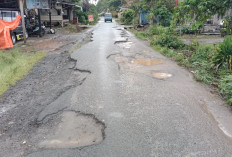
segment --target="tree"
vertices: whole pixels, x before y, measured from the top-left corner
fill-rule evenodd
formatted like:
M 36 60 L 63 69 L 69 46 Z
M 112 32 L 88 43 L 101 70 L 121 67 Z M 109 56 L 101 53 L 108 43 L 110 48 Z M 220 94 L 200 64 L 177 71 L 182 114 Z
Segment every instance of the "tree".
M 102 12 L 108 10 L 106 9 L 110 9 L 110 11 L 115 11 L 119 10 L 119 7 L 123 5 L 125 1 L 126 0 L 99 0 L 98 5 L 97 3 L 97 8 L 98 12 Z
M 110 0 L 109 3 L 109 7 L 111 11 L 115 11 L 119 9 L 119 7 L 123 5 L 124 4 L 124 0 Z
M 232 4 L 232 0 L 184 0 L 183 2 L 180 2 L 179 6 L 176 8 L 175 12 L 175 16 L 178 20 L 180 23 L 184 23 L 186 20 L 189 21 L 193 19 L 197 22 L 199 23 L 203 23 L 212 16 L 216 14 L 219 14 L 219 16 L 223 16 L 226 12 L 228 8 L 230 8 Z
M 172 19 L 173 14 L 169 11 L 165 5 L 163 5 L 154 10 L 154 13 L 155 17 L 159 20 L 158 24 L 159 23 L 163 26 L 169 26 Z
M 109 6 L 109 0 L 99 0 L 97 4 L 97 11 L 100 13 L 104 11 L 106 11 Z

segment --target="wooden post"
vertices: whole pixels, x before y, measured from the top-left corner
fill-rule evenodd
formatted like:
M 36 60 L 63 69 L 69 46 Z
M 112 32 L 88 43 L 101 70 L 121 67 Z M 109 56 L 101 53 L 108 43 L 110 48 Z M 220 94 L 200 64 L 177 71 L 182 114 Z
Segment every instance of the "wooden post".
M 38 15 L 39 29 L 39 35 L 41 38 L 41 15 L 40 11 L 42 10 L 38 9 Z
M 23 32 L 24 43 L 26 43 L 26 29 L 25 24 L 24 11 L 24 0 L 19 0 L 19 4 L 21 15 L 22 24 Z

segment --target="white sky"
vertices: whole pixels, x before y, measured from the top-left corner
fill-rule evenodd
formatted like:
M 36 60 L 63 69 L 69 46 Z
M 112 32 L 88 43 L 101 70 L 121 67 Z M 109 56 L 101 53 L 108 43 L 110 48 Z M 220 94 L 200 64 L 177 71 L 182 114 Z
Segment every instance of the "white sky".
M 94 4 L 96 5 L 98 1 L 99 0 L 89 0 L 89 3 Z

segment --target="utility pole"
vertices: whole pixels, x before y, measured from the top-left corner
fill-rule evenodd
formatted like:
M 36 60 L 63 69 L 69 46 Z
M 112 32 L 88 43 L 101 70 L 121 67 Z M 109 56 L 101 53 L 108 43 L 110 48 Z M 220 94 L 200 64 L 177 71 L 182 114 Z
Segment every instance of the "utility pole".
M 176 1 L 176 8 L 178 5 L 179 1 L 177 0 Z
M 51 33 L 52 25 L 51 14 L 52 4 L 52 0 L 50 0 L 50 4 L 49 15 L 49 19 L 50 31 Z
M 21 16 L 22 23 L 23 33 L 24 43 L 26 43 L 26 29 L 25 24 L 24 11 L 24 0 L 19 0 L 19 4 Z

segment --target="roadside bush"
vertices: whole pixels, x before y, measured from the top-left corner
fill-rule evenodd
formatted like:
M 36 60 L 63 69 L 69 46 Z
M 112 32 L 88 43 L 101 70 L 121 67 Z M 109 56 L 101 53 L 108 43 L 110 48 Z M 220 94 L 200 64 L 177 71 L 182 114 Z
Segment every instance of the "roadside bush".
M 87 10 L 82 11 L 78 8 L 75 8 L 74 11 L 75 11 L 77 16 L 78 16 L 78 22 L 79 22 L 86 25 L 87 24 L 89 24 L 88 18 L 89 17 L 87 16 L 92 14 L 94 17 L 94 22 L 93 24 L 97 23 L 99 19 L 98 13 L 96 7 L 96 6 L 91 4 Z
M 212 45 L 199 45 L 201 46 L 196 46 L 198 47 L 195 52 L 189 59 L 190 63 L 192 69 L 195 69 L 195 76 L 196 80 L 201 81 L 207 84 L 210 84 L 214 82 L 217 82 L 217 78 L 215 76 L 216 71 L 215 70 L 212 59 L 214 48 Z
M 166 47 L 172 49 L 178 49 L 183 47 L 183 45 L 182 41 L 177 38 L 178 37 L 167 33 L 164 33 L 158 36 L 156 42 L 154 42 L 158 45 Z
M 135 11 L 131 9 L 129 9 L 124 11 L 123 10 L 121 21 L 122 22 L 127 25 L 131 25 L 133 22 L 134 17 L 135 15 Z
M 158 35 L 158 30 L 156 26 L 151 26 L 149 29 L 149 33 L 153 35 Z
M 199 34 L 202 28 L 203 28 L 203 24 L 201 23 L 193 23 L 190 27 L 192 32 L 195 34 Z
M 135 35 L 139 38 L 145 40 L 146 40 L 148 36 L 147 36 L 146 32 L 142 31 L 141 32 L 139 31 L 140 32 L 135 32 Z
M 229 76 L 226 76 L 220 81 L 219 86 L 220 90 L 219 90 L 222 95 L 226 98 L 228 104 L 232 105 L 232 75 L 227 75 Z
M 83 24 L 88 24 L 88 14 L 87 16 L 86 12 L 84 12 L 78 9 L 79 10 L 76 9 L 75 11 L 78 17 L 78 22 L 82 23 Z
M 219 45 L 219 49 L 218 49 L 214 58 L 214 64 L 216 65 L 217 69 L 221 67 L 224 64 L 226 64 L 229 70 L 232 71 L 232 37 L 228 37 Z
M 223 37 L 232 33 L 232 16 L 227 16 L 224 20 L 223 18 L 224 25 L 223 23 L 223 28 L 221 30 L 221 34 Z
M 165 7 L 167 6 L 162 5 L 164 6 L 161 6 L 154 10 L 154 14 L 157 19 L 158 23 L 163 26 L 166 27 L 166 26 L 170 26 L 170 23 L 172 19 L 173 14 L 172 16 L 172 13 Z
M 151 26 L 149 29 L 149 33 L 153 35 L 159 35 L 165 33 L 169 33 L 168 30 L 170 28 L 166 27 L 165 27 L 158 25 L 154 26 Z
M 189 34 L 191 31 L 190 27 L 185 25 L 181 26 L 179 27 L 181 28 L 179 28 L 182 34 Z

